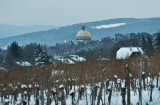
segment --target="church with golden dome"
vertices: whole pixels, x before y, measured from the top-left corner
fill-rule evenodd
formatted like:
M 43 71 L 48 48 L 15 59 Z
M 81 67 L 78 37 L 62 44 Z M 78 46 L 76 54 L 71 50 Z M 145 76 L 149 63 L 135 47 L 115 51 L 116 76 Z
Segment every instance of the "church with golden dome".
M 87 42 L 91 40 L 91 36 L 90 32 L 89 32 L 85 29 L 85 25 L 83 23 L 82 28 L 77 34 L 76 37 L 77 42 Z

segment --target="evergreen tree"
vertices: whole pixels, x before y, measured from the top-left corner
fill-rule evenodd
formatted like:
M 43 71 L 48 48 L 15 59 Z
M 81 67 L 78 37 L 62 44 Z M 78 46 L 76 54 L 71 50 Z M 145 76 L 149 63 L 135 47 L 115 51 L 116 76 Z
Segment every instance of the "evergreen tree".
M 8 48 L 8 54 L 9 52 L 14 59 L 15 60 L 17 61 L 21 59 L 22 57 L 22 49 L 15 40 L 14 42 L 12 42 L 10 46 Z
M 16 61 L 18 61 L 22 60 L 23 56 L 22 52 L 23 52 L 22 48 L 20 47 L 16 41 L 14 41 L 14 43 L 13 41 L 9 47 L 8 45 L 7 52 L 5 58 L 5 62 L 7 65 L 5 66 L 13 66 Z
M 33 64 L 34 64 L 35 61 L 33 56 L 34 54 L 34 53 L 38 47 L 39 46 L 35 43 L 31 43 L 27 45 L 24 47 L 24 60 L 29 62 Z
M 3 55 L 0 55 L 0 66 L 3 67 L 5 62 L 4 57 Z
M 155 44 L 155 48 L 159 50 L 160 48 L 160 32 L 155 34 L 156 35 Z
M 146 40 L 144 36 L 142 36 L 140 41 L 140 45 L 144 51 L 146 48 Z
M 49 63 L 49 56 L 44 52 L 40 46 L 38 46 L 38 47 L 33 56 L 34 56 L 35 62 L 36 65 L 43 64 L 45 64 Z
M 5 57 L 4 64 L 6 67 L 13 66 L 14 66 L 15 62 L 15 61 L 13 57 L 10 53 L 7 53 Z
M 153 50 L 153 43 L 150 35 L 149 37 L 148 35 L 147 40 L 147 50 L 151 50 L 149 51 Z
M 150 35 L 148 35 L 147 40 L 146 53 L 148 56 L 149 58 L 153 53 L 153 44 L 152 39 Z

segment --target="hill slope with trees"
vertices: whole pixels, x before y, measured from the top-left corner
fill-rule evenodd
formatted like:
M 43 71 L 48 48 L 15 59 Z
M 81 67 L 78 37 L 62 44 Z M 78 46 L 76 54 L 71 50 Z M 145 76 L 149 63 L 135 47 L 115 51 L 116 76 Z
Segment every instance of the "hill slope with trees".
M 132 33 L 139 33 L 144 32 L 152 34 L 160 31 L 160 18 L 147 18 L 143 19 L 129 18 L 120 18 L 116 19 L 112 19 L 99 21 L 91 22 L 84 23 L 86 27 L 87 30 L 91 33 L 92 37 L 93 40 L 97 40 L 103 38 L 103 37 L 107 37 L 109 36 L 113 38 L 115 34 L 119 33 L 123 34 Z M 36 43 L 50 45 L 48 46 L 54 45 L 57 43 L 63 43 L 65 39 L 67 40 L 71 40 L 74 38 L 75 40 L 77 32 L 81 29 L 81 23 L 77 24 L 75 24 L 61 27 L 57 29 L 53 29 L 46 31 L 42 31 L 24 34 L 22 35 L 12 37 L 0 39 L 0 47 L 5 47 L 9 45 L 14 41 L 16 41 L 21 45 L 25 45 L 31 43 Z

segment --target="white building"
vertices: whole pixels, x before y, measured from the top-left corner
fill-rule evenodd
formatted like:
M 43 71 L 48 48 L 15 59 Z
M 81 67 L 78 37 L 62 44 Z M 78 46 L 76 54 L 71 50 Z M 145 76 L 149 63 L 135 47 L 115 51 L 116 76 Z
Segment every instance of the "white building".
M 17 62 L 15 63 L 19 66 L 32 66 L 29 62 L 25 61 L 26 62 Z
M 143 50 L 139 47 L 122 47 L 117 51 L 116 58 L 117 59 L 126 59 L 131 57 L 135 57 L 141 55 L 145 54 L 144 53 Z

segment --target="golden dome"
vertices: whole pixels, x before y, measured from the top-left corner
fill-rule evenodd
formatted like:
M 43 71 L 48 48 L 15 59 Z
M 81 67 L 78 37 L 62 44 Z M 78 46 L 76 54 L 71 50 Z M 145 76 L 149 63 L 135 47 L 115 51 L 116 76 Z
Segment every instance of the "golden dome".
M 90 32 L 89 32 L 85 30 L 85 26 L 83 25 L 82 24 L 82 29 L 77 33 L 76 38 L 77 39 L 81 39 L 79 40 L 83 39 L 81 40 L 86 39 L 91 39 L 91 35 Z

